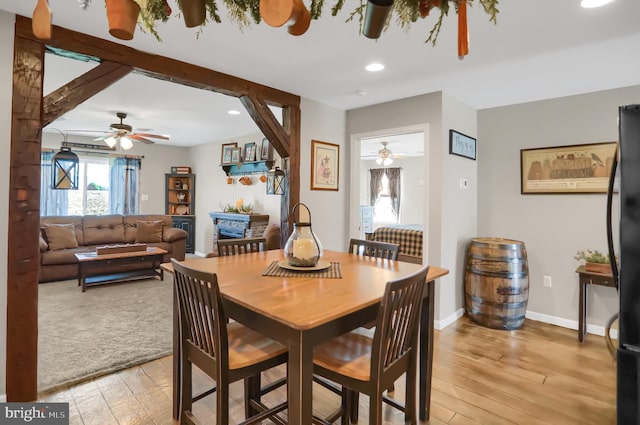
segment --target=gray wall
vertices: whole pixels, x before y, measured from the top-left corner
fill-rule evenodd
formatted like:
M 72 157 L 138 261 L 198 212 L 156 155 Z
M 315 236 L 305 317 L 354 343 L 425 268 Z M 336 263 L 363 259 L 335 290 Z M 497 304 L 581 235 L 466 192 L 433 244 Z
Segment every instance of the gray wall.
M 577 328 L 578 304 L 578 282 L 575 270 L 579 264 L 573 258 L 577 250 L 594 249 L 606 251 L 605 209 L 607 197 L 603 194 L 552 194 L 520 195 L 520 149 L 614 141 L 618 140 L 617 119 L 617 106 L 640 102 L 640 86 L 627 88 L 484 110 L 479 112 L 478 145 L 480 187 L 478 209 L 478 228 L 482 235 L 519 239 L 524 242 L 527 249 L 530 277 L 528 316 L 568 327 Z M 600 333 L 608 318 L 617 311 L 617 293 L 613 288 L 593 287 L 589 289 L 588 316 L 587 322 L 593 325 L 589 330 Z M 552 276 L 552 288 L 543 287 L 543 275 Z
M 325 249 L 340 251 L 345 250 L 348 242 L 347 219 L 349 204 L 348 199 L 349 178 L 347 173 L 349 161 L 349 151 L 345 137 L 346 115 L 345 111 L 303 98 L 301 102 L 301 115 L 300 190 L 300 201 L 308 206 L 311 212 L 313 231 L 318 237 Z M 310 190 L 311 154 L 312 139 L 340 145 L 339 172 L 339 191 Z
M 462 275 L 461 260 L 467 240 L 476 235 L 477 181 L 477 166 L 475 161 L 448 154 L 448 129 L 453 128 L 473 137 L 476 133 L 476 111 L 444 93 L 438 92 L 353 110 L 347 112 L 347 134 L 351 136 L 390 129 L 424 125 L 426 133 L 425 155 L 423 162 L 424 196 L 423 203 L 414 207 L 422 211 L 426 237 L 425 248 L 423 252 L 424 262 L 449 269 L 449 275 L 439 279 L 436 285 L 436 326 L 442 328 L 462 314 Z M 352 184 L 353 198 L 351 205 L 351 215 L 357 214 L 358 193 Z M 462 190 L 458 187 L 461 176 L 471 181 L 470 189 Z M 358 161 L 350 171 L 357 174 L 354 180 L 359 180 L 361 171 Z
M 0 181 L 9 182 L 9 168 L 11 129 L 11 114 L 13 71 L 13 49 L 15 16 L 0 11 L 0 65 L 0 104 Z M 7 401 L 3 398 L 6 393 L 6 344 L 7 330 L 6 317 L 7 295 L 7 269 L 6 265 L 8 260 L 7 246 L 8 228 L 8 202 L 1 202 L 0 213 L 0 240 L 4 241 L 0 246 L 0 263 L 4 265 L 0 267 L 0 401 Z M 0 185 L 0 199 L 5 200 L 9 199 L 9 184 Z

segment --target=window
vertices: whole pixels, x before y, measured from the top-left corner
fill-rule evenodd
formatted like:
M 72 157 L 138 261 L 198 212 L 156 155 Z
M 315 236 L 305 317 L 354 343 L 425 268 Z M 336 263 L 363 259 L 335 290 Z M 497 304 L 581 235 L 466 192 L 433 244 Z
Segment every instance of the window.
M 40 216 L 91 215 L 122 214 L 133 215 L 138 214 L 139 206 L 138 202 L 141 161 L 140 157 L 122 156 L 99 157 L 95 156 L 79 156 L 79 190 L 60 190 L 52 189 L 52 166 L 51 161 L 55 153 L 51 151 L 43 151 L 41 155 L 41 183 Z
M 105 158 L 80 157 L 79 190 L 69 191 L 68 200 L 67 215 L 105 215 L 109 213 L 109 183 L 110 179 L 109 160 Z
M 381 181 L 382 190 L 379 193 L 375 202 L 373 218 L 374 223 L 387 224 L 395 224 L 399 221 L 393 211 L 389 188 L 389 180 L 386 174 L 383 174 Z
M 400 178 L 401 168 L 384 168 L 382 169 L 370 169 L 370 190 L 371 200 L 370 205 L 374 207 L 373 218 L 373 223 L 384 224 L 391 224 L 400 222 L 400 200 L 401 182 Z

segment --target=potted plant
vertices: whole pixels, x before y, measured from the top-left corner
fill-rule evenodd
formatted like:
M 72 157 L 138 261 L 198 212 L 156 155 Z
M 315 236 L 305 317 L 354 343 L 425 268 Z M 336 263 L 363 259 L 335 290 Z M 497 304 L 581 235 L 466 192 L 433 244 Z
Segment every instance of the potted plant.
M 168 19 L 172 12 L 167 0 L 133 0 L 140 6 L 140 18 L 139 20 L 142 25 L 142 29 L 147 31 L 153 35 L 158 41 L 162 41 L 158 33 L 155 28 L 156 21 L 167 22 Z
M 106 0 L 105 4 L 109 26 L 109 33 L 114 37 L 124 40 L 131 40 L 134 34 L 137 20 L 141 9 L 139 5 L 133 0 Z
M 611 274 L 611 266 L 609 256 L 598 251 L 588 249 L 584 250 L 578 251 L 574 258 L 579 261 L 584 261 L 585 266 L 585 270 L 598 273 Z

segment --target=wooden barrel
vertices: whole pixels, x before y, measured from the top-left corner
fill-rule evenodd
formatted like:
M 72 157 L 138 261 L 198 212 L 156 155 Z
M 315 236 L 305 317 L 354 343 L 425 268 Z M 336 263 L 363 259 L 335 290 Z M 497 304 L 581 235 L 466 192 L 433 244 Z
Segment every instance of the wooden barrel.
M 464 284 L 465 292 L 465 310 L 470 319 L 479 324 L 491 328 L 512 330 L 518 329 L 523 325 L 527 306 L 529 285 L 528 268 L 525 246 L 523 242 L 514 240 L 498 238 L 473 238 L 469 244 L 466 255 Z

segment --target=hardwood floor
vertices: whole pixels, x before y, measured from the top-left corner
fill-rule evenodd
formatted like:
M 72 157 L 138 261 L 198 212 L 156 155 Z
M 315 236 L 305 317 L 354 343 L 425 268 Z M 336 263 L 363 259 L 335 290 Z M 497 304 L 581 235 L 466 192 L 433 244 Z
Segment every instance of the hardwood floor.
M 504 331 L 483 328 L 463 318 L 441 331 L 436 331 L 431 419 L 429 424 L 469 425 L 474 424 L 592 424 L 596 425 L 615 424 L 615 365 L 608 352 L 602 337 L 588 335 L 584 344 L 578 343 L 576 331 L 527 320 L 522 330 Z M 62 401 L 70 403 L 70 424 L 97 425 L 119 424 L 172 425 L 171 410 L 171 356 L 99 378 L 53 393 L 42 395 L 41 401 Z M 338 397 L 314 385 L 314 414 L 327 415 L 339 404 Z M 243 418 L 242 385 L 237 383 L 232 386 L 231 402 L 233 423 Z M 194 412 L 206 423 L 213 423 L 214 399 L 210 396 L 194 405 Z M 403 414 L 386 406 L 384 413 L 384 424 L 404 424 Z M 360 396 L 360 424 L 368 424 L 368 398 Z M 193 376 L 197 392 L 213 383 L 200 372 Z M 403 400 L 403 382 L 397 382 L 395 396 Z M 277 390 L 266 399 L 284 399 L 284 390 Z M 284 375 L 283 368 L 272 372 L 268 379 Z

